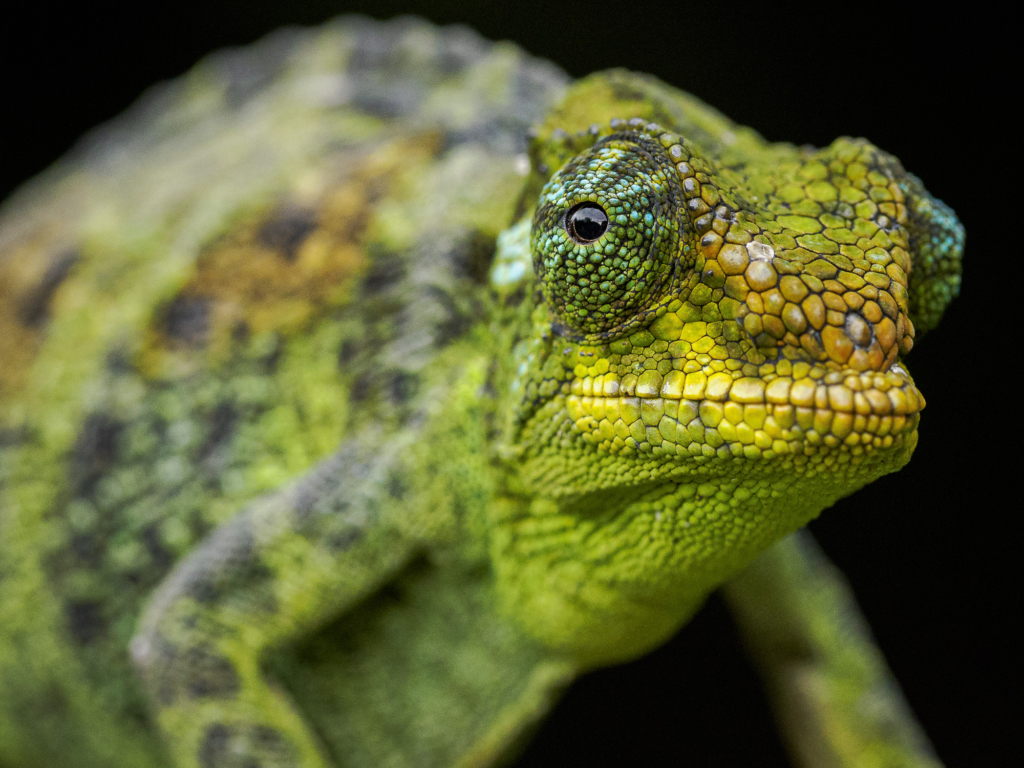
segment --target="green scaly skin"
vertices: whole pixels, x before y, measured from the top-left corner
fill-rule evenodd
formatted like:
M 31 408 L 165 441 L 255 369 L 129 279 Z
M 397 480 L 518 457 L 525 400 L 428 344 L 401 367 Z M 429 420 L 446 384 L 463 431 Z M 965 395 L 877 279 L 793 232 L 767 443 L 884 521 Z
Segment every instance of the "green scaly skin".
M 15 196 L 0 213 L 0 745 L 5 768 L 37 766 L 486 766 L 510 755 L 577 673 L 640 655 L 668 638 L 713 590 L 769 550 L 729 591 L 802 765 L 935 765 L 865 632 L 856 662 L 833 611 L 855 618 L 856 608 L 809 588 L 822 567 L 794 543 L 771 547 L 841 497 L 910 460 L 923 399 L 901 363 L 916 333 L 934 326 L 957 289 L 963 233 L 952 213 L 891 157 L 862 140 L 841 139 L 821 151 L 768 143 L 689 96 L 644 76 L 614 70 L 572 84 L 551 66 L 457 28 L 345 18 L 316 31 L 282 33 L 249 50 L 211 58 Z M 766 593 L 789 619 L 777 632 L 805 641 L 813 687 L 767 646 L 757 646 Z M 609 217 L 597 238 L 581 237 L 571 216 L 582 204 Z M 887 690 L 884 716 L 862 711 L 859 694 Z

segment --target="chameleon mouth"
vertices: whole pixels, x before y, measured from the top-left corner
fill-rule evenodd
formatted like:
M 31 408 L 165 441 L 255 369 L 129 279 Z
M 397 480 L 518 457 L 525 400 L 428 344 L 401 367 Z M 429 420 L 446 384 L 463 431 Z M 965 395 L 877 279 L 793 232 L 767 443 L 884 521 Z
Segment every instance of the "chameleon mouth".
M 777 376 L 769 380 L 747 377 L 735 379 L 725 372 L 711 374 L 671 371 L 664 377 L 653 370 L 639 376 L 611 374 L 573 379 L 566 401 L 566 410 L 585 439 L 602 449 L 612 452 L 769 458 L 779 455 L 813 453 L 824 448 L 846 450 L 855 454 L 897 447 L 916 429 L 925 400 L 905 370 L 897 363 L 887 373 L 823 370 L 817 366 L 805 371 L 794 368 L 794 376 Z

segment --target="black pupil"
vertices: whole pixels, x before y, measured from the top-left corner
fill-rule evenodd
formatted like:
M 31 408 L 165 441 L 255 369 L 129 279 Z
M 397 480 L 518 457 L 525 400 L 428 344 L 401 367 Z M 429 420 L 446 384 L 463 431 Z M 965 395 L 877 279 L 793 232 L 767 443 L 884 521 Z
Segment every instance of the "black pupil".
M 601 237 L 607 229 L 609 220 L 607 215 L 601 207 L 593 203 L 586 203 L 569 213 L 569 230 L 574 239 L 583 242 L 592 242 Z

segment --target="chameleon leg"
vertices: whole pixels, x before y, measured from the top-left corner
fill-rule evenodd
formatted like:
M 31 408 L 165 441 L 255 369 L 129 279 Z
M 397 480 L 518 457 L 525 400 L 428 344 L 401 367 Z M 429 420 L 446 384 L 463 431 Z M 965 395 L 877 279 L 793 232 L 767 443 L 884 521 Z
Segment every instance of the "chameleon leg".
M 750 651 L 761 672 L 792 755 L 802 768 L 942 768 L 924 734 L 916 721 L 872 637 L 847 584 L 807 532 L 799 532 L 776 544 L 724 587 L 725 595 Z
M 147 691 L 153 713 L 178 768 L 327 768 L 331 763 L 288 696 L 265 675 L 260 664 L 263 651 L 305 633 L 343 611 L 389 578 L 409 557 L 415 538 L 402 531 L 401 484 L 391 480 L 404 470 L 400 439 L 382 440 L 351 443 L 291 487 L 258 500 L 215 531 L 170 574 L 149 603 L 131 646 L 133 659 Z

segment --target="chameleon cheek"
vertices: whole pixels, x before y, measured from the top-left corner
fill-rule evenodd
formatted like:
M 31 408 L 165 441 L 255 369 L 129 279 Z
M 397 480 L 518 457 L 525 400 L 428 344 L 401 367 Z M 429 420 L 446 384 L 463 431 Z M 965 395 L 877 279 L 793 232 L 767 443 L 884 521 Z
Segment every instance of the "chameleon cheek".
M 674 191 L 675 175 L 663 161 L 658 147 L 647 147 L 643 137 L 612 136 L 567 163 L 545 186 L 533 222 L 531 245 L 535 269 L 549 306 L 571 335 L 591 339 L 611 338 L 623 334 L 657 303 L 674 273 L 679 239 Z

